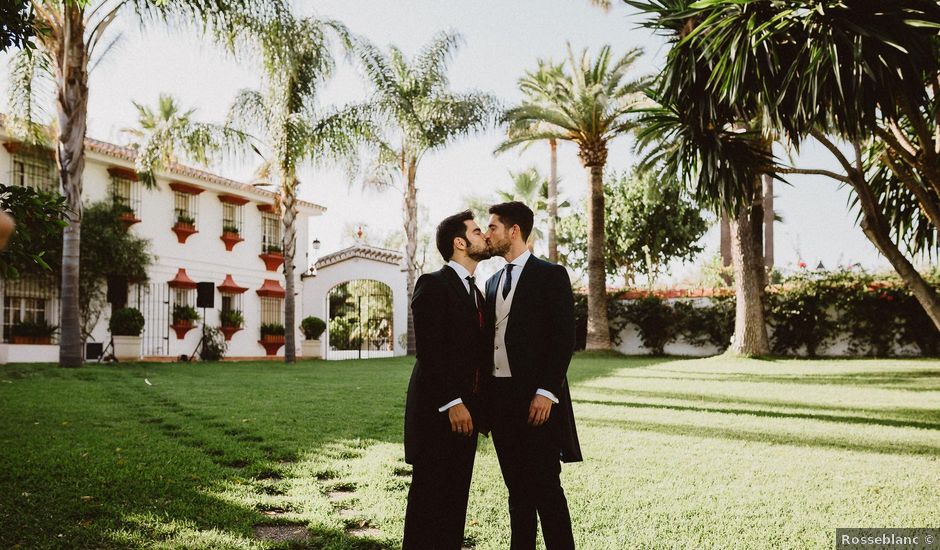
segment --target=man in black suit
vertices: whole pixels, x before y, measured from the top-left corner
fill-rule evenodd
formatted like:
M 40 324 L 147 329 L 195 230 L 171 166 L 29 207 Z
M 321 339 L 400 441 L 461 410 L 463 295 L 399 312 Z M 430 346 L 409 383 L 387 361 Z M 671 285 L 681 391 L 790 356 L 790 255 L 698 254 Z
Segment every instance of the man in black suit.
M 405 460 L 414 466 L 406 513 L 403 550 L 459 550 L 462 545 L 471 478 L 480 419 L 477 397 L 483 368 L 488 363 L 484 329 L 483 296 L 476 286 L 473 274 L 478 262 L 490 257 L 486 241 L 469 210 L 444 219 L 437 228 L 436 244 L 447 265 L 435 272 L 422 275 L 416 283 L 412 303 L 417 353 L 417 359 L 408 388 L 405 416 Z
M 509 263 L 487 281 L 485 326 L 487 331 L 489 376 L 485 377 L 484 396 L 494 445 L 509 496 L 512 550 L 535 550 L 537 515 L 540 519 L 547 550 L 567 550 L 575 548 L 567 502 L 560 481 L 561 462 L 582 461 L 566 376 L 575 343 L 574 302 L 566 268 L 538 259 L 528 250 L 526 242 L 533 225 L 533 212 L 520 201 L 493 205 L 489 210 L 491 216 L 486 237 L 491 254 L 503 256 Z

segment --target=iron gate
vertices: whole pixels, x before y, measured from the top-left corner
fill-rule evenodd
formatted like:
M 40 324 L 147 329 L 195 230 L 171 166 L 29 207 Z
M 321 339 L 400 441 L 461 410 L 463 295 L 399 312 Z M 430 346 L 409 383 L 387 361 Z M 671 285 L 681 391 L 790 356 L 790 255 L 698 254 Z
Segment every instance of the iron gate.
M 130 293 L 129 302 L 136 303 L 135 307 L 142 313 L 145 323 L 141 336 L 143 356 L 169 356 L 169 327 L 171 323 L 170 288 L 166 282 L 159 283 L 149 283 L 134 285 Z
M 327 326 L 327 360 L 386 357 L 392 357 L 394 350 L 393 304 L 392 289 L 387 285 L 376 280 L 361 279 L 341 283 L 329 291 L 327 298 L 328 317 Z

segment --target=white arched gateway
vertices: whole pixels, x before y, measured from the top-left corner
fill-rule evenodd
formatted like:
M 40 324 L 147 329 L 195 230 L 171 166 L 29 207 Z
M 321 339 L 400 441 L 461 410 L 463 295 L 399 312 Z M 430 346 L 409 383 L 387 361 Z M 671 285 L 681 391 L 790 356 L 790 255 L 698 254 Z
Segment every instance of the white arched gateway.
M 349 359 L 382 357 L 405 355 L 404 336 L 407 329 L 407 279 L 402 267 L 402 254 L 396 251 L 359 244 L 322 257 L 316 262 L 314 273 L 303 274 L 303 316 L 316 316 L 327 322 L 327 330 L 321 338 L 321 352 L 325 359 Z

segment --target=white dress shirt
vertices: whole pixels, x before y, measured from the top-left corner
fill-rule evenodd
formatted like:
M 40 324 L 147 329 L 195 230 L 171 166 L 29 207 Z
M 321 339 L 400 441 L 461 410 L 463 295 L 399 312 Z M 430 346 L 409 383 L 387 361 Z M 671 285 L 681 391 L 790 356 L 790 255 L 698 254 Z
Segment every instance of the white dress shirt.
M 513 300 L 520 276 L 527 262 L 531 256 L 531 252 L 527 250 L 508 263 L 516 266 L 510 271 L 511 281 L 510 291 L 504 299 L 502 291 L 507 271 L 504 267 L 497 282 L 496 291 L 495 317 L 494 366 L 493 377 L 511 377 L 512 373 L 505 343 L 505 335 Z M 556 396 L 547 390 L 540 388 L 536 390 L 536 395 L 543 395 L 555 403 L 559 402 Z
M 465 278 L 473 275 L 463 266 L 455 261 L 451 260 L 446 265 L 455 271 L 462 282 L 469 296 L 471 291 L 469 281 Z M 462 398 L 458 398 L 439 408 L 439 412 L 443 412 L 456 405 L 463 403 Z M 477 298 L 475 295 L 472 295 L 475 303 Z

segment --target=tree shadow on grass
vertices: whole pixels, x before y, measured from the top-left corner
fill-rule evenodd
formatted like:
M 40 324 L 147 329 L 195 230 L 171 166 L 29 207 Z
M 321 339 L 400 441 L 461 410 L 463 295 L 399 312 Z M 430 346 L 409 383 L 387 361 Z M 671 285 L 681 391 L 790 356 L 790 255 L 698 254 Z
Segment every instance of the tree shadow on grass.
M 671 436 L 716 439 L 722 439 L 732 441 L 747 441 L 781 445 L 788 445 L 857 451 L 896 455 L 913 455 L 936 456 L 940 450 L 937 446 L 903 444 L 899 443 L 873 444 L 835 440 L 822 437 L 756 432 L 723 428 L 694 425 L 670 424 L 638 421 L 583 418 L 581 423 L 588 427 L 609 427 L 630 431 L 653 432 Z
M 567 374 L 569 385 L 573 386 L 584 383 L 590 380 L 609 377 L 621 369 L 636 369 L 649 367 L 682 360 L 681 358 L 658 356 L 627 356 L 611 351 L 592 351 L 590 352 L 580 352 L 575 355 Z
M 860 416 L 795 413 L 732 407 L 724 408 L 658 404 L 623 401 L 602 401 L 578 399 L 573 399 L 574 403 L 620 407 L 658 409 L 693 412 L 717 413 L 775 418 L 786 418 L 806 420 L 816 420 L 837 423 L 875 425 L 906 428 L 915 428 L 933 430 L 940 430 L 940 423 Z
M 642 397 L 656 399 L 668 399 L 706 403 L 727 404 L 737 404 L 783 408 L 804 409 L 826 411 L 845 411 L 858 414 L 865 414 L 874 416 L 887 414 L 897 417 L 906 417 L 912 421 L 933 423 L 940 420 L 940 410 L 897 407 L 875 409 L 843 405 L 818 404 L 792 401 L 777 401 L 753 399 L 745 397 L 684 392 L 671 392 L 608 388 L 591 386 L 582 390 L 608 395 Z
M 681 374 L 683 376 L 646 376 L 630 374 L 612 374 L 614 378 L 694 381 L 764 383 L 833 385 L 856 386 L 877 386 L 886 389 L 903 389 L 907 391 L 933 391 L 940 390 L 940 370 L 921 370 L 887 371 L 833 374 L 816 374 L 810 373 L 789 375 L 748 373 L 698 373 L 657 368 L 657 372 Z M 900 384 L 916 384 L 925 382 L 930 385 L 926 387 L 899 387 Z

